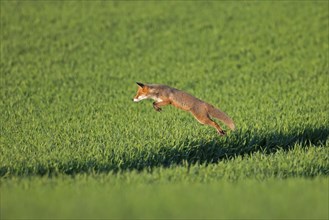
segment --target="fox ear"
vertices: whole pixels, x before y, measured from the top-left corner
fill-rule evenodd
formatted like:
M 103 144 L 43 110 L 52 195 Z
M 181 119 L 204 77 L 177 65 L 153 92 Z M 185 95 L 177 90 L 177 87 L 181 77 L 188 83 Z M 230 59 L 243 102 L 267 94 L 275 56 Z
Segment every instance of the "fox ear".
M 143 83 L 137 82 L 135 83 L 138 84 L 138 87 L 139 85 L 142 89 L 145 85 Z

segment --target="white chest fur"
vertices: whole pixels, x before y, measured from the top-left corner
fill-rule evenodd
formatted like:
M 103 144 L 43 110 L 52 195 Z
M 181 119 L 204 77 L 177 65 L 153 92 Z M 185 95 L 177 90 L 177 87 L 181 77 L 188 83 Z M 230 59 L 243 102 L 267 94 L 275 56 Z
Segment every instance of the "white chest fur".
M 162 98 L 156 97 L 152 96 L 154 97 L 150 97 L 157 102 L 162 102 L 164 100 L 160 99 Z

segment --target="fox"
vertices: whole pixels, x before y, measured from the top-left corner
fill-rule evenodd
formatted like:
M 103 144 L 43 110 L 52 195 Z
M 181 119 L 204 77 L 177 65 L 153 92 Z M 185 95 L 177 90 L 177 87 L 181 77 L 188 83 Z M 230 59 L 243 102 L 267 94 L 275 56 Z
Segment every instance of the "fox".
M 214 127 L 219 135 L 223 136 L 227 134 L 211 117 L 218 119 L 222 122 L 229 128 L 233 131 L 235 130 L 235 125 L 233 120 L 225 113 L 212 105 L 197 98 L 190 94 L 175 88 L 170 87 L 166 85 L 158 84 L 147 84 L 136 82 L 138 86 L 137 94 L 133 99 L 134 102 L 139 102 L 145 99 L 154 99 L 153 108 L 158 112 L 162 111 L 161 107 L 168 105 L 171 105 L 179 109 L 190 112 L 198 122 L 204 125 L 208 125 Z

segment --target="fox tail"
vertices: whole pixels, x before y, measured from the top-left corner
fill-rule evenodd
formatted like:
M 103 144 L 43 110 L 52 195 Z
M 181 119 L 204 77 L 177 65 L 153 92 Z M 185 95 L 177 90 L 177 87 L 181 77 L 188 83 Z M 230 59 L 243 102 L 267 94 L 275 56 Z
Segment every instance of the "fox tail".
M 223 112 L 211 105 L 208 106 L 208 111 L 209 115 L 220 120 L 221 121 L 233 131 L 235 130 L 235 125 L 232 119 L 227 115 Z

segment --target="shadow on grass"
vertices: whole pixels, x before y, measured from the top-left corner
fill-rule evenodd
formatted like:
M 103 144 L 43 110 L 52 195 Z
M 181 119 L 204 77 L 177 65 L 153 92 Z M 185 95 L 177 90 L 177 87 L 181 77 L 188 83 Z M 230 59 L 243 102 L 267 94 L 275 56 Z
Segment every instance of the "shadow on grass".
M 134 169 L 141 170 L 145 168 L 150 168 L 159 166 L 168 167 L 172 165 L 178 165 L 184 163 L 193 164 L 197 163 L 204 164 L 216 163 L 221 160 L 231 159 L 237 156 L 246 156 L 256 152 L 260 152 L 264 154 L 269 154 L 274 153 L 279 150 L 284 150 L 286 151 L 293 148 L 297 144 L 303 148 L 312 145 L 319 147 L 323 147 L 329 136 L 329 128 L 318 128 L 314 129 L 307 129 L 301 132 L 289 133 L 291 134 L 274 133 L 261 135 L 257 135 L 250 133 L 243 133 L 235 132 L 223 138 L 219 137 L 209 141 L 201 139 L 197 141 L 184 140 L 173 147 L 163 146 L 158 151 L 151 154 L 148 151 L 144 156 L 142 160 L 140 158 L 135 161 L 131 161 L 130 165 L 126 167 L 120 167 L 120 169 Z
M 174 146 L 163 146 L 145 149 L 134 152 L 124 152 L 120 155 L 116 155 L 117 160 L 110 157 L 106 160 L 100 161 L 93 158 L 81 161 L 73 159 L 65 162 L 61 162 L 52 166 L 48 164 L 41 164 L 36 167 L 27 167 L 22 170 L 9 172 L 10 167 L 0 167 L 0 176 L 8 176 L 48 175 L 50 176 L 58 174 L 63 174 L 72 175 L 80 173 L 103 173 L 124 171 L 131 170 L 138 170 L 151 169 L 157 167 L 168 167 L 185 163 L 192 165 L 196 163 L 203 164 L 207 164 L 216 163 L 221 160 L 231 159 L 237 156 L 246 156 L 256 152 L 267 154 L 273 153 L 279 150 L 288 150 L 292 148 L 297 144 L 302 147 L 313 145 L 317 147 L 323 147 L 328 139 L 329 133 L 329 128 L 323 127 L 321 128 L 307 129 L 303 131 L 298 131 L 287 134 L 277 133 L 258 135 L 250 132 L 242 133 L 238 131 L 230 134 L 226 137 L 217 137 L 210 141 L 201 139 L 185 140 L 174 144 Z

